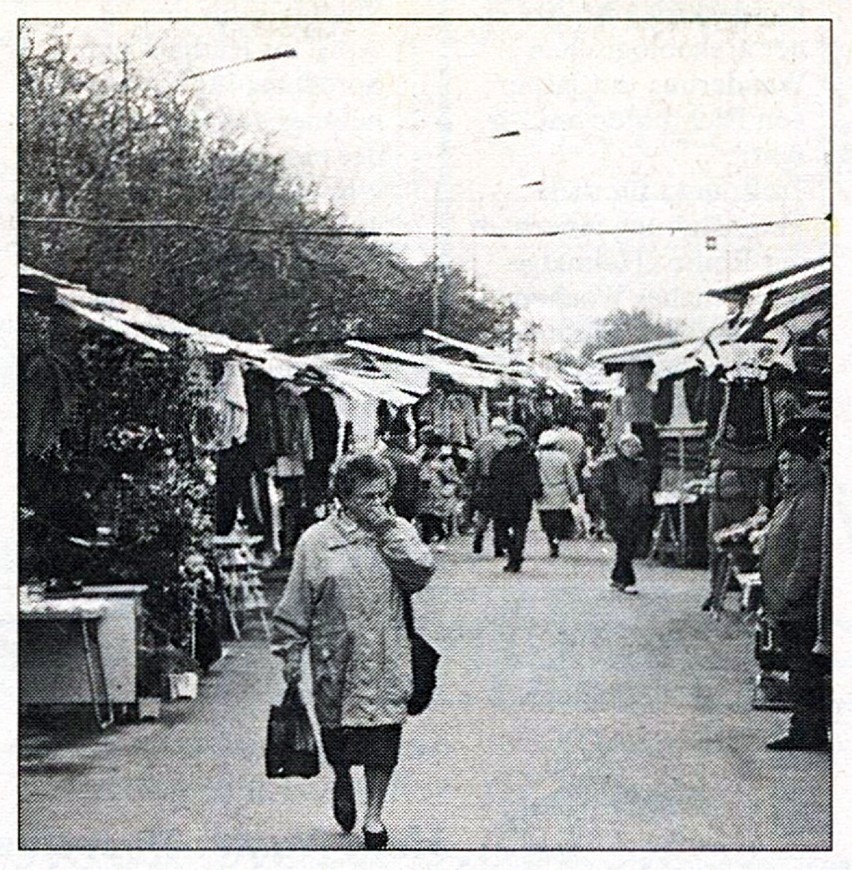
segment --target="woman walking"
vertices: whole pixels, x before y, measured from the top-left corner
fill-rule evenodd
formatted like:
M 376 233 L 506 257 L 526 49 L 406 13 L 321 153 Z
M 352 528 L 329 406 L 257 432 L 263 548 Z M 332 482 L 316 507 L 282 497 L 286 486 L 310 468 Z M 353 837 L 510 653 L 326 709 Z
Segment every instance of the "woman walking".
M 350 767 L 364 766 L 367 802 L 362 831 L 367 849 L 384 849 L 389 839 L 382 817 L 384 800 L 399 753 L 401 733 L 412 688 L 411 649 L 404 619 L 403 597 L 424 588 L 435 570 L 433 557 L 410 523 L 395 516 L 387 507 L 394 482 L 390 463 L 372 454 L 346 456 L 335 474 L 333 488 L 341 509 L 305 531 L 296 546 L 292 570 L 283 595 L 273 614 L 273 653 L 282 657 L 284 677 L 288 684 L 300 681 L 303 648 L 310 647 L 314 702 L 325 756 L 335 773 L 333 796 L 334 817 L 344 831 L 351 831 L 356 821 L 356 805 Z
M 548 539 L 551 558 L 559 557 L 559 541 L 570 540 L 574 533 L 575 523 L 572 511 L 573 506 L 577 503 L 579 488 L 573 464 L 569 455 L 558 447 L 559 434 L 549 429 L 539 436 L 539 446 L 538 457 L 543 493 L 537 502 L 541 527 Z
M 426 543 L 436 543 L 436 550 L 441 551 L 445 550 L 456 502 L 457 490 L 460 479 L 451 455 L 443 446 L 441 440 L 435 437 L 427 443 L 423 456 L 420 474 L 421 488 L 418 512 L 422 540 Z
M 503 571 L 516 573 L 521 570 L 527 530 L 531 514 L 533 500 L 541 497 L 543 492 L 538 461 L 527 440 L 525 430 L 520 425 L 512 424 L 504 428 L 506 444 L 495 456 L 490 466 L 491 486 L 490 492 L 491 510 L 495 525 L 495 538 L 506 542 L 508 553 L 508 561 Z
M 600 484 L 606 528 L 616 545 L 616 559 L 611 578 L 613 588 L 628 594 L 636 594 L 636 578 L 632 562 L 641 551 L 647 538 L 653 513 L 653 504 L 649 469 L 646 461 L 642 458 L 642 445 L 640 439 L 632 433 L 626 433 L 618 439 L 615 455 L 603 461 L 600 470 Z

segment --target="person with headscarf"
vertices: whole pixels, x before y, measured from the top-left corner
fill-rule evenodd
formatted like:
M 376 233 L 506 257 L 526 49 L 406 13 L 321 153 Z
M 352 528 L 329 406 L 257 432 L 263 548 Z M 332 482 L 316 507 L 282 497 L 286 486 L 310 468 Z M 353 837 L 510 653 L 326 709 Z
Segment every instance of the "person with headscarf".
M 606 527 L 616 546 L 616 560 L 611 576 L 611 584 L 616 590 L 630 594 L 636 594 L 636 580 L 633 561 L 645 544 L 653 513 L 653 505 L 648 464 L 642 457 L 642 444 L 639 438 L 631 433 L 626 433 L 618 439 L 615 455 L 602 462 L 600 473 L 600 488 Z
M 516 573 L 521 570 L 527 531 L 533 502 L 543 495 L 539 463 L 527 439 L 526 432 L 522 426 L 513 423 L 504 428 L 505 445 L 493 458 L 490 468 L 490 509 L 494 519 L 496 539 L 504 541 L 508 552 L 508 560 L 503 571 Z
M 572 508 L 577 503 L 579 488 L 573 464 L 568 454 L 558 448 L 558 435 L 551 429 L 540 434 L 538 458 L 543 489 L 543 495 L 536 501 L 542 529 L 547 537 L 552 558 L 559 557 L 559 542 L 565 540 L 570 540 L 574 532 L 575 524 Z
M 787 733 L 767 744 L 768 749 L 778 751 L 828 749 L 828 713 L 824 685 L 826 658 L 814 652 L 818 634 L 817 620 L 819 587 L 823 554 L 822 543 L 825 477 L 820 461 L 820 433 L 804 421 L 797 425 L 790 421 L 792 425 L 779 434 L 778 468 L 783 494 L 764 531 L 761 559 L 764 616 L 775 629 L 779 647 L 788 665 L 792 715 Z

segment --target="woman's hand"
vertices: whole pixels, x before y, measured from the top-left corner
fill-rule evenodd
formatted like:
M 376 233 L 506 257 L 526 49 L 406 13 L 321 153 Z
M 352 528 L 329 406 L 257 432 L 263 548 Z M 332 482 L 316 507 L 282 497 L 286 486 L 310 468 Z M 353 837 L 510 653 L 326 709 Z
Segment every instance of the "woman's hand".
M 367 527 L 375 534 L 380 537 L 395 527 L 396 523 L 395 517 L 384 504 L 371 504 L 365 512 L 364 520 Z

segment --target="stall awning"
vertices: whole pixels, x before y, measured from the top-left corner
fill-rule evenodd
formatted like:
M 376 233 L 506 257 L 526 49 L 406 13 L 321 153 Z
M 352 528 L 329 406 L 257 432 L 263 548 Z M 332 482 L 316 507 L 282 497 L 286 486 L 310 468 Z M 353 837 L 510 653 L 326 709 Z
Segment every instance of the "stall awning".
M 351 348 L 362 351 L 372 356 L 423 366 L 433 373 L 446 376 L 463 386 L 493 389 L 500 386 L 502 381 L 499 375 L 482 372 L 471 366 L 447 360 L 441 357 L 429 354 L 415 354 L 351 339 L 345 343 Z
M 764 380 L 773 366 L 781 366 L 791 371 L 795 369 L 792 334 L 784 327 L 779 327 L 753 341 L 744 341 L 739 338 L 739 331 L 723 323 L 707 335 L 696 352 L 696 357 L 709 375 L 721 375 L 730 380 L 737 378 L 752 378 Z
M 819 321 L 818 312 L 828 313 L 831 297 L 831 257 L 825 257 L 770 275 L 721 290 L 711 290 L 706 294 L 738 303 L 738 310 L 727 322 L 734 337 L 744 341 L 757 339 L 780 326 L 788 326 L 796 334 Z

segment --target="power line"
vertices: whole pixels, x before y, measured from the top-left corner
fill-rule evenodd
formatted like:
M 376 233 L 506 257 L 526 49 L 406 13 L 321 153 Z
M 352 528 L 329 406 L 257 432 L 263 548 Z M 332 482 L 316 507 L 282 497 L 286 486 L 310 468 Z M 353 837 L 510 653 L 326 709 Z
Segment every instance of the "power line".
M 398 238 L 402 237 L 507 239 L 512 238 L 548 238 L 572 235 L 613 235 L 747 229 L 761 228 L 820 221 L 831 221 L 831 215 L 720 224 L 676 225 L 657 225 L 633 227 L 580 227 L 535 231 L 441 231 L 362 229 L 350 228 L 316 228 L 285 226 L 276 227 L 262 226 L 226 226 L 174 220 L 97 220 L 82 218 L 23 215 L 18 218 L 22 223 L 50 225 L 70 225 L 93 229 L 178 229 L 227 234 L 269 235 L 299 237 L 339 237 L 360 238 L 381 237 Z

